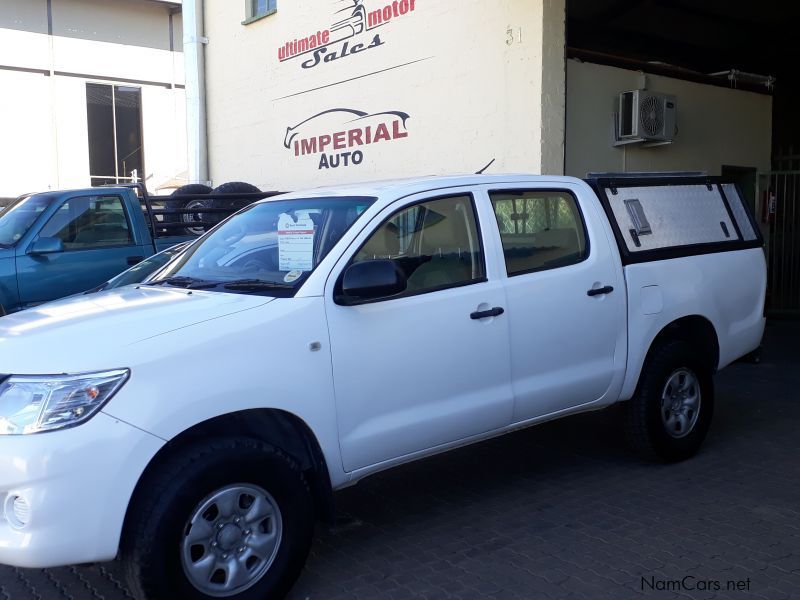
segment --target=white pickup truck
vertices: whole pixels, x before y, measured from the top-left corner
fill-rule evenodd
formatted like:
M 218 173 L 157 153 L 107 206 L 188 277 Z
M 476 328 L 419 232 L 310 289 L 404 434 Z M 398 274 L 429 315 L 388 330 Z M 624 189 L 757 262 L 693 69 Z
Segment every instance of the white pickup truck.
M 291 587 L 306 559 L 316 518 L 332 516 L 332 492 L 383 469 L 559 417 L 621 402 L 633 446 L 662 461 L 684 460 L 698 450 L 713 418 L 713 373 L 758 348 L 764 328 L 765 261 L 759 233 L 735 186 L 708 177 L 572 178 L 517 175 L 412 179 L 321 189 L 275 197 L 243 209 L 190 246 L 150 282 L 49 304 L 0 318 L 0 450 L 0 564 L 39 568 L 120 558 L 136 598 L 278 598 Z

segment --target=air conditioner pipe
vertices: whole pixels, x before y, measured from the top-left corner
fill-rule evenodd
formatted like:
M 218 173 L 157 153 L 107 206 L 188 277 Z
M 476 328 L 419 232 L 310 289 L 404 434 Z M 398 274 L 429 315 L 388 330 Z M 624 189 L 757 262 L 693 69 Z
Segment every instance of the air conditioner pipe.
M 189 183 L 209 183 L 207 140 L 206 92 L 205 81 L 205 69 L 204 50 L 208 41 L 204 34 L 204 0 L 185 0 L 183 4 L 184 30 L 183 42 L 185 66 L 185 86 Z
M 730 81 L 734 83 L 741 81 L 754 84 L 761 84 L 771 90 L 777 80 L 773 76 L 750 73 L 734 69 L 712 73 L 708 74 L 713 77 L 725 77 Z

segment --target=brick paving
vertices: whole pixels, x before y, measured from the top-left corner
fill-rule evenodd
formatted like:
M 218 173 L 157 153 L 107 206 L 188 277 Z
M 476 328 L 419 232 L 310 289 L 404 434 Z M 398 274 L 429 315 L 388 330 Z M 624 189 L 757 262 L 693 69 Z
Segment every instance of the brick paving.
M 664 598 L 721 599 L 756 598 L 772 600 L 800 598 L 800 350 L 800 323 L 783 322 L 769 327 L 761 365 L 737 364 L 718 375 L 716 416 L 706 443 L 695 459 L 676 465 L 655 465 L 640 461 L 624 448 L 615 410 L 573 417 L 412 464 L 370 478 L 338 494 L 339 524 L 331 531 L 319 531 L 306 569 L 290 596 L 291 600 L 381 599 L 591 599 Z M 120 579 L 118 564 L 110 564 L 43 570 L 0 568 L 0 599 L 57 598 L 113 599 L 130 597 Z M 684 579 L 690 589 L 676 587 L 675 581 Z

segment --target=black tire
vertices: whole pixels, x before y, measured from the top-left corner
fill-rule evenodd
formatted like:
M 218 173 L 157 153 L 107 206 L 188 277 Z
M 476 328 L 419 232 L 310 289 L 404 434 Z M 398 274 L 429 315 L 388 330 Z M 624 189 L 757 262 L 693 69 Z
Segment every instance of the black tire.
M 171 193 L 171 196 L 182 196 L 186 195 L 207 194 L 211 192 L 212 188 L 204 184 L 188 184 L 178 188 Z
M 215 491 L 231 485 L 245 484 L 259 486 L 271 495 L 279 509 L 282 526 L 282 536 L 271 564 L 265 573 L 248 588 L 235 595 L 226 597 L 238 600 L 282 599 L 299 576 L 308 555 L 314 528 L 314 505 L 307 481 L 296 462 L 279 449 L 265 443 L 251 439 L 227 438 L 189 447 L 162 464 L 139 485 L 128 513 L 120 554 L 128 584 L 135 597 L 142 600 L 174 599 L 209 599 L 213 597 L 197 590 L 185 573 L 181 556 L 184 532 L 192 531 L 187 522 L 202 500 Z
M 179 200 L 167 202 L 167 208 L 175 209 L 198 208 L 210 208 L 212 204 L 210 199 L 196 199 L 185 201 L 180 199 L 181 196 L 202 194 L 209 194 L 213 189 L 204 184 L 188 184 L 178 188 L 172 192 L 170 196 Z M 210 215 L 200 213 L 188 214 L 166 215 L 164 220 L 168 223 L 175 223 L 184 222 L 188 226 L 182 229 L 174 228 L 170 228 L 166 233 L 173 235 L 201 235 L 205 232 L 207 228 L 203 226 L 190 227 L 192 221 L 207 221 Z
M 671 463 L 687 459 L 696 453 L 705 439 L 713 417 L 714 401 L 713 369 L 708 357 L 699 355 L 689 343 L 682 341 L 668 341 L 653 347 L 645 362 L 634 398 L 625 404 L 626 433 L 631 447 L 645 457 Z M 672 408 L 667 399 L 662 418 L 662 399 L 668 392 L 667 384 L 674 375 L 673 382 L 681 380 L 681 373 L 689 373 L 683 379 L 691 389 L 699 390 L 699 408 L 695 411 L 686 407 L 676 408 L 689 423 L 684 427 L 675 421 L 671 427 L 666 426 Z M 676 402 L 680 404 L 680 393 L 676 393 Z M 693 375 L 696 385 L 691 383 Z M 694 425 L 689 426 L 694 418 Z
M 244 182 L 229 182 L 221 185 L 213 190 L 212 194 L 234 194 L 241 193 L 245 194 L 262 192 L 259 188 L 251 184 Z M 255 201 L 247 198 L 229 198 L 227 199 L 213 199 L 211 205 L 213 208 L 224 209 L 235 212 Z M 212 219 L 216 224 L 221 221 L 227 216 L 222 213 L 215 213 Z

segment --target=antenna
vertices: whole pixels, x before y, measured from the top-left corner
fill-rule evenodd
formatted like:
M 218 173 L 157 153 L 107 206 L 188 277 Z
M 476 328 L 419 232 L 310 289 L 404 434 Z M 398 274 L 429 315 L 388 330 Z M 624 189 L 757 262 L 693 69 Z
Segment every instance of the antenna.
M 494 163 L 496 159 L 494 157 L 485 167 L 475 173 L 479 175 L 484 174 L 485 171 Z

